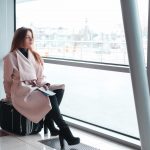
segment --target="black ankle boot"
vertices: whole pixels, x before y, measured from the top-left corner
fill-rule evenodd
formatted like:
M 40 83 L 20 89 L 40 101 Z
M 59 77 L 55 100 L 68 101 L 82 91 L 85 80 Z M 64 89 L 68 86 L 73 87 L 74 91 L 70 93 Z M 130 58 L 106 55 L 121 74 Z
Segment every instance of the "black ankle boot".
M 70 127 L 64 127 L 66 128 L 61 128 L 60 130 L 59 139 L 61 148 L 64 148 L 64 139 L 67 141 L 68 145 L 75 145 L 80 143 L 80 138 L 76 137 L 73 136 L 69 128 Z
M 47 119 L 44 123 L 44 133 L 47 133 L 46 129 L 47 130 L 46 128 L 48 128 L 51 134 L 51 136 L 55 136 L 59 135 L 59 131 L 56 127 L 55 129 L 54 123 L 52 119 L 48 120 Z

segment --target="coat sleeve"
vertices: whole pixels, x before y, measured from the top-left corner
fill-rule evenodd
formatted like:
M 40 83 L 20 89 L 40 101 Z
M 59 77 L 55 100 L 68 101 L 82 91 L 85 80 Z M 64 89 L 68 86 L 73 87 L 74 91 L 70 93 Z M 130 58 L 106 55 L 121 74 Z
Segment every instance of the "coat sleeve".
M 37 79 L 37 85 L 41 87 L 42 86 L 46 84 L 47 83 L 49 83 L 49 81 L 47 81 L 46 76 L 44 74 L 44 64 L 42 67 L 41 63 L 38 68 Z M 42 61 L 44 62 L 43 59 Z
M 13 82 L 12 78 L 13 70 L 13 66 L 12 62 L 9 57 L 4 57 L 3 60 L 3 83 L 6 96 L 6 99 L 10 100 L 11 98 L 11 90 L 12 80 Z
M 47 80 L 45 75 L 44 74 L 44 65 L 42 67 L 41 63 L 38 68 L 40 69 L 38 69 L 37 80 L 37 84 L 38 86 L 42 86 L 50 82 Z M 53 91 L 54 90 L 61 89 L 65 89 L 65 84 L 51 84 L 50 88 L 49 89 Z M 44 63 L 44 61 L 42 62 Z

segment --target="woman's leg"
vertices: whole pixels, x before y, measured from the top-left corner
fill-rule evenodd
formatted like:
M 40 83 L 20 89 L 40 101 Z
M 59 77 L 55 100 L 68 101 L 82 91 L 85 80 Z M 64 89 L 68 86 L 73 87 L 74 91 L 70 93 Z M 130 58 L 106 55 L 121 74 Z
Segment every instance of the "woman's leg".
M 61 102 L 64 94 L 64 89 L 55 89 L 57 90 L 53 90 L 56 94 L 57 99 L 58 103 L 59 106 Z
M 52 119 L 49 119 L 49 129 L 51 133 L 52 137 L 54 134 L 54 136 L 59 134 L 59 130 L 55 128 L 55 127 L 54 123 Z M 55 96 L 57 97 L 57 101 L 59 106 L 61 102 L 64 94 L 64 89 L 57 89 L 53 91 L 57 94 Z M 46 135 L 47 131 L 46 124 L 44 124 L 44 132 Z
M 62 116 L 60 112 L 58 101 L 56 95 L 52 96 L 50 96 L 50 101 L 52 106 L 52 110 L 49 110 L 51 111 L 47 114 L 45 118 L 46 118 L 45 121 L 52 119 L 53 119 L 59 128 L 66 126 L 67 126 L 66 122 L 64 121 Z
M 63 146 L 62 142 L 64 138 L 68 143 L 70 145 L 78 144 L 80 141 L 80 139 L 73 136 L 69 128 L 69 127 L 63 118 L 60 111 L 57 99 L 58 98 L 54 95 L 55 96 L 50 96 L 50 101 L 52 106 L 52 110 L 46 115 L 47 126 L 48 124 L 48 120 L 52 118 L 60 129 L 60 134 L 59 134 L 60 136 L 61 146 Z

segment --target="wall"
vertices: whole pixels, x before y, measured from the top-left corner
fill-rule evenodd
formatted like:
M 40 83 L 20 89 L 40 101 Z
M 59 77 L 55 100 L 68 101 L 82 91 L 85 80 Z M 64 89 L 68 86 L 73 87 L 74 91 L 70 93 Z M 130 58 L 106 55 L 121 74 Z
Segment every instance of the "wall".
M 14 0 L 0 0 L 0 99 L 4 97 L 5 97 L 3 86 L 3 57 L 9 52 L 12 38 L 13 37 L 14 29 Z

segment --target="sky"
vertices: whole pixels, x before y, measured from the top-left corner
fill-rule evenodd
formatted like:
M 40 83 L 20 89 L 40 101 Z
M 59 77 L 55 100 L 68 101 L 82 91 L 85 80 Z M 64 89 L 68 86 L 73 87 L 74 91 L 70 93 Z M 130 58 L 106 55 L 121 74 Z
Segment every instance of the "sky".
M 85 22 L 86 18 L 88 20 L 88 24 L 92 30 L 98 31 L 109 32 L 118 27 L 118 24 L 122 26 L 123 28 L 122 16 L 121 11 L 120 0 L 36 0 L 32 1 L 28 1 L 23 3 L 18 3 L 16 9 L 17 13 L 17 17 L 23 25 L 28 25 L 32 22 L 35 26 L 44 27 L 48 26 L 51 27 L 62 27 L 78 29 L 83 27 L 85 26 Z M 147 16 L 148 8 L 147 10 L 148 4 L 148 0 L 138 0 L 138 7 L 140 11 L 140 18 L 142 26 L 144 26 L 147 22 Z

